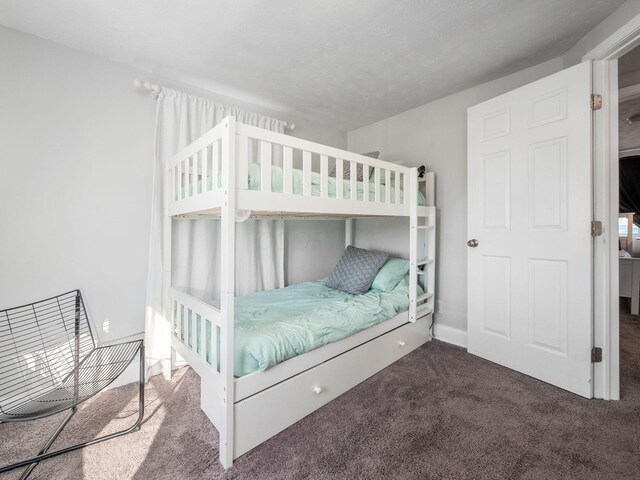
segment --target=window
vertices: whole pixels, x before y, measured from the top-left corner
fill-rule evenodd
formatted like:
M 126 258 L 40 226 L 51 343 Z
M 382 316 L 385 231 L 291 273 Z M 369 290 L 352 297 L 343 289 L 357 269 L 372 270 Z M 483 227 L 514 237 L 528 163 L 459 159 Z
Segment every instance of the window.
M 628 237 L 628 232 L 629 224 L 633 225 L 632 226 L 632 235 L 635 237 L 640 235 L 640 228 L 637 224 L 632 224 L 630 220 L 627 216 L 629 214 L 620 214 L 618 222 L 618 229 L 620 237 Z
M 622 217 L 624 218 L 619 218 L 618 225 L 619 232 L 619 236 L 623 237 L 627 237 L 628 233 L 628 223 L 627 218 Z

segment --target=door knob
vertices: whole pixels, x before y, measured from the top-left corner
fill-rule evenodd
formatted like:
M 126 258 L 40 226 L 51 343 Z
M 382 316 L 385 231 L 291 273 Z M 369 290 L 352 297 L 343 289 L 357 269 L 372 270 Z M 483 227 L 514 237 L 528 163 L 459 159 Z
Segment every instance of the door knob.
M 479 244 L 478 240 L 476 239 L 472 239 L 468 241 L 467 244 L 469 247 L 474 248 L 478 246 Z

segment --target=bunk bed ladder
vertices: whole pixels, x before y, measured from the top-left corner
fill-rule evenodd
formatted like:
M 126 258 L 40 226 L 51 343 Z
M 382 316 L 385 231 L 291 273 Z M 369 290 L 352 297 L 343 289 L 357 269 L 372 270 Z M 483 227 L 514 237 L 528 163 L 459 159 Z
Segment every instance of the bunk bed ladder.
M 434 311 L 435 275 L 435 208 L 433 204 L 433 188 L 434 180 L 432 171 L 428 173 L 423 177 L 418 177 L 417 169 L 411 169 L 410 176 L 410 184 L 413 189 L 409 202 L 410 210 L 410 297 L 409 318 L 412 323 Z M 425 191 L 422 192 L 427 200 L 428 214 L 424 216 L 424 209 L 418 209 L 417 199 L 421 184 L 425 184 Z M 417 283 L 424 289 L 424 294 L 418 294 Z

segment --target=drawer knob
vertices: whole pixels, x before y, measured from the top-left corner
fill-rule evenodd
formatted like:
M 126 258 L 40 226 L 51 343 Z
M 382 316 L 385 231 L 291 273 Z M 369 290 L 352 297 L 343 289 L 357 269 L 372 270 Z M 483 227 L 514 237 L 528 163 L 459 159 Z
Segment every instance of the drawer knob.
M 313 389 L 313 390 L 318 396 L 322 391 L 322 387 L 318 386 L 315 386 Z
M 398 343 L 398 344 L 400 347 L 404 347 L 406 345 L 405 341 L 400 340 Z

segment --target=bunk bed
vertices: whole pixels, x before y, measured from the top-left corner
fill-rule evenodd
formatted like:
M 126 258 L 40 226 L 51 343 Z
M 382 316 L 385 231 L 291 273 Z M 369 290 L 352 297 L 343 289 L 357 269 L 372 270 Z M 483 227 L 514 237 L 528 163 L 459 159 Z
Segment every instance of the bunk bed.
M 430 340 L 430 325 L 434 306 L 436 210 L 434 204 L 434 173 L 419 174 L 417 168 L 410 168 L 236 122 L 233 117 L 227 117 L 214 128 L 173 156 L 165 168 L 164 264 L 168 266 L 165 275 L 165 318 L 170 318 L 172 359 L 178 354 L 201 377 L 201 407 L 220 434 L 220 461 L 226 469 L 240 456 Z M 332 291 L 323 280 L 237 298 L 234 293 L 235 261 L 235 227 L 237 218 L 277 218 L 340 219 L 345 220 L 345 248 L 353 244 L 355 219 L 365 217 L 407 217 L 409 221 L 409 245 L 408 274 L 388 295 L 372 291 L 358 297 L 361 318 L 372 317 L 372 322 L 365 321 L 330 341 L 313 342 L 293 354 L 253 363 L 242 360 L 245 347 L 241 340 L 244 314 L 257 302 L 286 304 L 279 295 L 291 298 L 307 294 L 316 299 L 322 296 L 325 306 L 338 296 L 342 306 L 350 299 Z M 170 285 L 172 218 L 216 218 L 220 220 L 221 284 L 218 303 L 206 302 Z M 363 305 L 370 299 L 372 303 L 389 305 L 383 313 L 367 310 Z M 312 305 L 307 314 L 331 317 L 331 310 L 323 311 L 321 305 Z M 249 149 L 257 146 L 260 161 L 249 163 Z M 279 309 L 274 315 L 287 316 L 287 312 Z

